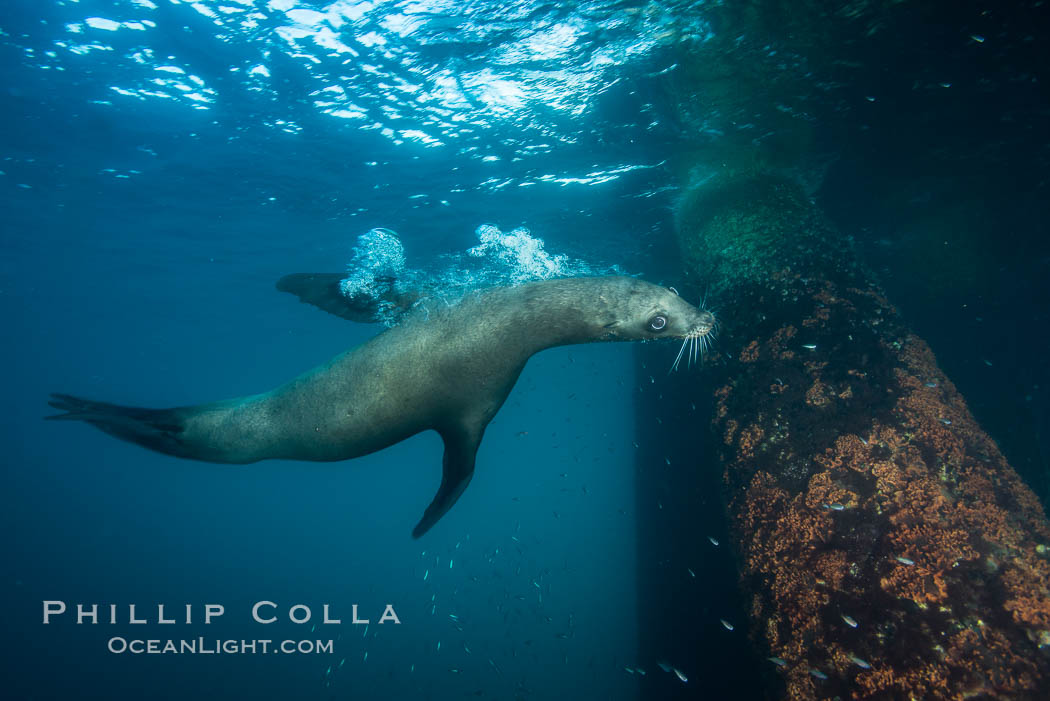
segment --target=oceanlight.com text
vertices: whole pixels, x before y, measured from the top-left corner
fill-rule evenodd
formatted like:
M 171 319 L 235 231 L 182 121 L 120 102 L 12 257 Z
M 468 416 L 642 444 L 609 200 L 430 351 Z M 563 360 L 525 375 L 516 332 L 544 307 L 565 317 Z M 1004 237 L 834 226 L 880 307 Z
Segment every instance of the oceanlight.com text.
M 249 640 L 200 638 L 188 639 L 128 639 L 119 636 L 108 639 L 107 648 L 113 654 L 308 654 L 334 654 L 334 645 L 332 640 L 288 640 L 277 641 L 266 639 Z

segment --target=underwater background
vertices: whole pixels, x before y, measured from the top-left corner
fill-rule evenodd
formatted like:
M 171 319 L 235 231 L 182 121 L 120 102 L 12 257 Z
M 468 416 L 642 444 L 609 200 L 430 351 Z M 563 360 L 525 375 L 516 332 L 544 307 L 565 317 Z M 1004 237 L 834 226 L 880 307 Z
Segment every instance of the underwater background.
M 708 285 L 685 274 L 674 232 L 679 197 L 725 168 L 760 167 L 798 182 L 872 271 L 913 330 L 928 342 L 975 416 L 1044 505 L 1050 497 L 1050 250 L 1047 200 L 1050 132 L 1045 3 L 915 2 L 519 2 L 223 0 L 7 0 L 0 9 L 0 251 L 0 308 L 7 330 L 0 357 L 6 370 L 2 505 L 5 698 L 780 698 L 783 684 L 747 631 L 748 602 L 740 587 L 720 490 L 722 468 L 711 458 L 704 368 L 668 374 L 677 346 L 601 344 L 554 349 L 535 356 L 485 435 L 473 484 L 453 510 L 419 542 L 409 533 L 440 479 L 440 440 L 429 433 L 344 465 L 273 461 L 240 467 L 179 461 L 112 439 L 89 426 L 44 422 L 49 391 L 138 406 L 179 406 L 265 391 L 382 331 L 327 315 L 273 288 L 289 272 L 394 272 L 448 291 L 552 276 L 621 273 L 676 287 L 698 304 Z M 111 637 L 333 639 L 331 655 L 130 655 L 106 651 Z M 74 625 L 71 613 L 42 626 L 43 600 L 151 609 L 195 605 L 194 624 Z M 254 624 L 249 609 L 258 601 L 332 608 L 344 625 Z M 733 298 L 707 300 L 732 334 Z M 225 604 L 226 615 L 206 627 L 199 619 L 206 603 Z M 401 625 L 376 624 L 385 604 L 395 606 Z M 348 625 L 354 603 L 371 625 Z

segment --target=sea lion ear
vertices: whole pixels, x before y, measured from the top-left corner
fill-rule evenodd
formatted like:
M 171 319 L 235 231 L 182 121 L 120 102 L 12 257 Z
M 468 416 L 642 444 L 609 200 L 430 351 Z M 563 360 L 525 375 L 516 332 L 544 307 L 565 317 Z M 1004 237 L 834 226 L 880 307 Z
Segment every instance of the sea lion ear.
M 436 495 L 425 511 L 420 521 L 412 531 L 413 538 L 419 538 L 434 526 L 453 506 L 469 484 L 474 472 L 476 455 L 485 427 L 475 430 L 461 428 L 439 431 L 444 441 L 445 447 L 442 480 Z

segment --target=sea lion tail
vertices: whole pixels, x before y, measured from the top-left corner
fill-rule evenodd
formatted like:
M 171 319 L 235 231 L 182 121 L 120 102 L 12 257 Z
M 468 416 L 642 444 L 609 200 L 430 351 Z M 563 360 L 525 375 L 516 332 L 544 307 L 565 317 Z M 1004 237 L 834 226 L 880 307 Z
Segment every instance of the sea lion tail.
M 130 407 L 80 398 L 72 395 L 54 393 L 49 401 L 50 406 L 66 413 L 47 416 L 47 420 L 77 420 L 86 422 L 117 438 L 141 445 L 152 450 L 181 457 L 190 457 L 180 437 L 186 427 L 179 409 L 150 409 Z

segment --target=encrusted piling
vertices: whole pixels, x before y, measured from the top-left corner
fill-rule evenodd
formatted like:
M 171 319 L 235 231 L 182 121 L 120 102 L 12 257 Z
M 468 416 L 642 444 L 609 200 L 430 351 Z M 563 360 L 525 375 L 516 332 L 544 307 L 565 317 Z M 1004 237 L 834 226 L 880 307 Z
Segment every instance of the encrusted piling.
M 843 238 L 797 185 L 781 177 L 749 174 L 705 182 L 684 196 L 677 212 L 679 241 L 689 272 L 711 288 L 725 331 L 717 349 L 724 361 L 714 398 L 713 427 L 724 471 L 725 496 L 744 586 L 750 595 L 751 636 L 774 660 L 769 669 L 786 677 L 788 698 L 1050 698 L 1050 526 L 1038 501 L 980 426 L 924 341 L 911 332 Z

